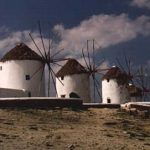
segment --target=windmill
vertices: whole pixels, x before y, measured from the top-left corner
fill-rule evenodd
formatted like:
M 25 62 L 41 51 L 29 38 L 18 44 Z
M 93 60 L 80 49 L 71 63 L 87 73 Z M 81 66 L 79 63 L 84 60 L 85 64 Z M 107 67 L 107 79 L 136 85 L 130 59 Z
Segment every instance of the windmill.
M 129 79 L 129 83 L 130 83 L 134 86 L 140 89 L 141 89 L 142 93 L 141 96 L 142 94 L 142 98 L 144 101 L 149 98 L 150 90 L 150 84 L 149 86 L 150 79 L 149 74 L 147 72 L 148 70 L 142 66 L 140 66 L 140 68 L 135 71 L 133 71 L 131 64 L 130 58 L 129 60 L 126 55 L 125 53 L 124 55 L 124 59 L 126 67 L 126 70 L 123 66 L 118 58 L 116 58 L 117 62 L 119 66 L 122 70 L 124 72 L 128 75 Z
M 137 84 L 138 85 L 139 85 L 142 90 L 142 100 L 145 101 L 149 100 L 150 96 L 150 83 L 149 85 L 150 80 L 149 69 L 145 67 L 145 68 L 142 66 L 140 66 L 138 70 L 138 75 L 135 81 Z
M 49 36 L 48 45 L 48 49 L 46 49 L 46 48 L 43 37 L 42 32 L 41 25 L 39 21 L 38 23 L 38 28 L 41 42 L 42 46 L 41 50 L 38 45 L 34 39 L 34 38 L 31 32 L 30 31 L 29 35 L 36 48 L 40 55 L 42 59 L 42 61 L 44 65 L 44 68 L 43 66 L 39 68 L 37 69 L 39 70 L 35 70 L 35 73 L 31 76 L 34 76 L 38 71 L 42 69 L 42 73 L 41 80 L 42 80 L 44 74 L 45 66 L 47 66 L 48 70 L 48 83 L 47 81 L 48 86 L 46 87 L 48 87 L 47 92 L 48 90 L 48 96 L 50 96 L 50 83 L 52 78 L 52 82 L 57 95 L 56 85 L 55 84 L 55 80 L 56 74 L 52 67 L 53 65 L 62 66 L 58 63 L 61 61 L 69 60 L 66 58 L 67 59 L 63 58 L 57 58 L 58 54 L 59 54 L 65 49 L 61 49 L 54 53 L 52 53 L 52 42 Z M 61 83 L 62 84 L 61 80 L 58 79 Z
M 127 57 L 127 56 L 124 52 L 124 58 L 121 60 L 123 60 L 125 65 L 122 65 L 122 64 L 119 58 L 117 57 L 116 59 L 117 65 L 121 70 L 121 71 L 127 75 L 128 77 L 128 82 L 132 82 L 130 83 L 134 84 L 134 81 L 133 80 L 136 75 L 136 73 L 133 73 L 131 59 Z
M 110 69 L 108 68 L 104 69 L 100 69 L 99 66 L 105 61 L 103 60 L 101 61 L 98 66 L 96 65 L 95 54 L 95 41 L 94 39 L 92 40 L 87 40 L 86 47 L 87 48 L 82 48 L 82 58 L 83 58 L 85 63 L 85 67 L 87 71 L 88 72 L 92 82 L 93 86 L 93 91 L 94 103 L 96 100 L 97 95 L 99 99 L 102 99 L 102 96 L 100 90 L 101 85 L 97 79 L 97 74 L 100 74 L 98 75 L 102 74 L 103 71 L 106 71 Z M 92 42 L 92 51 L 90 54 L 89 50 L 89 47 Z

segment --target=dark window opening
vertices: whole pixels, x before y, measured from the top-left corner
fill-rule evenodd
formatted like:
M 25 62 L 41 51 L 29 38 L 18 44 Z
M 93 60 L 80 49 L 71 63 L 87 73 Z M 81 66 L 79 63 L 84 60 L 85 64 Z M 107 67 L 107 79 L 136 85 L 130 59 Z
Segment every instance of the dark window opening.
M 65 98 L 66 95 L 61 95 L 61 98 Z
M 109 82 L 109 79 L 107 79 L 107 82 Z
M 28 92 L 28 97 L 31 97 L 31 92 Z
M 111 103 L 111 99 L 109 98 L 107 98 L 107 103 Z
M 64 80 L 64 76 L 61 76 L 61 80 Z
M 0 66 L 0 70 L 2 70 L 2 66 Z
M 72 91 L 69 95 L 70 98 L 80 98 L 80 97 L 77 93 L 73 92 Z
M 25 76 L 26 80 L 30 80 L 30 75 L 27 75 Z

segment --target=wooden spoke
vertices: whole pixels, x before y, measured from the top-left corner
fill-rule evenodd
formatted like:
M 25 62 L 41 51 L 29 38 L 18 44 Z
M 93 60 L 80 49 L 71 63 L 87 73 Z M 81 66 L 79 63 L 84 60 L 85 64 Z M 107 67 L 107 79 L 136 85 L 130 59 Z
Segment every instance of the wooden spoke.
M 31 75 L 31 80 L 41 69 L 42 68 L 46 66 L 42 65 Z
M 58 94 L 55 82 L 53 75 L 52 69 L 51 71 L 50 71 L 53 83 L 54 88 L 56 92 L 56 96 L 58 97 Z
M 90 72 L 90 67 L 89 67 L 87 62 L 85 56 L 83 49 L 82 50 L 82 55 L 85 62 L 86 66 Z
M 57 55 L 65 49 L 60 49 L 59 51 L 53 54 L 50 58 L 52 59 Z
M 45 47 L 43 39 L 41 26 L 40 21 L 38 23 L 40 36 L 43 48 L 45 54 L 45 58 L 47 56 Z
M 36 43 L 34 39 L 33 38 L 31 33 L 29 33 L 29 35 L 34 44 L 39 52 L 42 58 L 45 60 L 44 56 L 39 48 Z

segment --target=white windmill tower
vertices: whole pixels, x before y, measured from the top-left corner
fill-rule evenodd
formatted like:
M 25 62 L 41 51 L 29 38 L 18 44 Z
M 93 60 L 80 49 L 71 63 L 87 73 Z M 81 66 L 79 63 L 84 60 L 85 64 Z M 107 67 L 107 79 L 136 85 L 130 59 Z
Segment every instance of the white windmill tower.
M 102 103 L 121 104 L 127 102 L 130 100 L 129 93 L 127 87 L 130 79 L 129 76 L 118 67 L 115 66 L 113 67 L 107 71 L 105 75 L 103 76 L 102 81 Z
M 58 97 L 65 98 L 80 98 L 84 101 L 83 102 L 87 103 L 91 102 L 90 95 L 90 83 L 89 74 L 85 68 L 85 67 L 82 66 L 77 60 L 73 59 L 69 59 L 65 65 L 57 72 L 56 77 L 56 86 Z
M 43 68 L 43 64 L 44 65 L 41 57 L 27 46 L 23 43 L 19 43 L 21 44 L 18 44 L 12 49 L 4 55 L 0 62 L 0 87 L 2 88 L 9 89 L 24 90 L 28 92 L 28 93 L 29 98 L 31 96 L 35 97 L 38 96 L 45 96 L 45 91 L 44 86 L 45 88 L 44 79 L 43 77 L 41 80 L 41 76 L 44 74 L 43 69 L 39 70 L 40 69 L 38 68 Z M 16 97 L 15 93 L 13 96 Z M 36 70 L 38 70 L 40 71 L 36 72 Z

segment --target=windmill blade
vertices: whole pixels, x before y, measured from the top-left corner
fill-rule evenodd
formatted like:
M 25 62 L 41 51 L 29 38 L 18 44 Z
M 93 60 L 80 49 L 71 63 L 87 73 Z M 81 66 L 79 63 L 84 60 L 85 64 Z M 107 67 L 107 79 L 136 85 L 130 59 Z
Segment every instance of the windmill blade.
M 94 39 L 93 40 L 93 69 L 91 70 L 95 70 L 96 69 L 95 66 L 95 50 Z
M 72 58 L 60 58 L 58 59 L 53 59 L 53 62 L 57 62 L 69 60 Z
M 105 75 L 105 73 L 102 73 L 97 71 L 96 73 L 100 75 Z
M 96 88 L 98 95 L 102 101 L 102 97 L 97 85 L 98 84 L 94 84 L 96 85 Z
M 96 98 L 95 87 L 95 74 L 92 74 L 93 82 L 94 94 L 94 103 Z
M 52 59 L 57 55 L 64 50 L 64 49 L 65 48 L 61 49 L 57 52 L 53 54 L 50 58 Z
M 41 85 L 43 78 L 45 67 L 42 68 L 41 80 L 40 78 L 39 90 L 39 95 L 41 90 Z
M 29 35 L 31 39 L 36 47 L 40 54 L 43 59 L 44 60 L 45 60 L 44 56 L 39 48 L 36 43 L 34 39 L 33 38 L 31 33 L 29 33 Z
M 32 79 L 41 69 L 42 67 L 43 69 L 43 65 L 41 65 L 31 76 L 30 78 Z
M 121 64 L 119 59 L 117 57 L 116 60 L 119 66 L 122 70 L 124 72 L 126 72 L 124 68 Z
M 106 68 L 102 69 L 97 69 L 97 72 L 101 72 L 110 70 L 112 68 Z
M 48 98 L 50 95 L 50 70 L 48 70 Z
M 96 78 L 93 78 L 94 81 L 95 79 L 95 85 L 97 93 L 100 98 L 102 98 L 101 94 L 98 87 L 99 85 L 98 80 L 97 82 Z
M 53 62 L 53 64 L 59 66 L 59 67 L 63 67 L 63 66 L 55 62 Z
M 99 62 L 99 65 L 98 63 L 96 69 L 99 69 L 100 65 L 104 62 L 105 62 L 105 58 Z
M 128 61 L 126 54 L 124 54 L 126 66 L 127 66 L 129 77 L 131 74 L 131 64 L 130 60 Z
M 87 40 L 87 48 L 88 60 L 89 68 L 91 72 L 92 70 L 90 59 L 89 48 L 88 42 L 89 44 L 89 40 Z
M 90 67 L 89 67 L 85 57 L 85 55 L 82 47 L 82 55 L 86 65 L 87 68 L 90 72 Z
M 53 83 L 54 88 L 56 92 L 56 96 L 58 97 L 58 94 L 55 82 L 53 75 L 52 69 L 51 71 L 50 71 Z
M 50 32 L 49 35 L 49 42 L 48 40 L 49 44 L 48 42 L 49 47 L 48 45 L 48 51 L 47 56 L 46 56 L 49 62 L 50 62 L 51 54 L 51 49 L 52 41 L 50 39 Z
M 56 74 L 50 66 L 51 73 L 52 72 L 57 79 L 58 79 L 60 83 L 64 86 L 64 85 L 61 80 L 57 77 L 56 76 Z
M 45 53 L 45 57 L 47 57 L 45 46 L 43 39 L 41 26 L 40 21 L 38 23 L 40 35 L 41 40 L 44 52 Z

